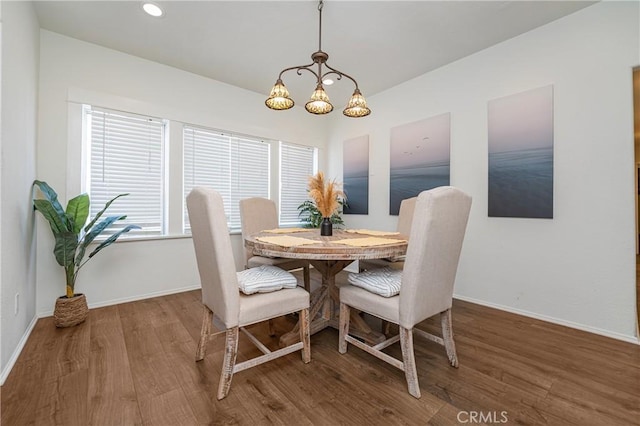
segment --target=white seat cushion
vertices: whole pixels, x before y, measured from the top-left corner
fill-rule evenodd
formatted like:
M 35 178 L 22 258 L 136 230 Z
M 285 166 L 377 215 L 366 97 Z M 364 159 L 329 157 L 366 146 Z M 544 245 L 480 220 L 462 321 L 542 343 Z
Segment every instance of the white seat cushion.
M 241 292 L 248 295 L 253 294 L 258 292 L 262 293 L 276 291 L 285 288 L 297 288 L 297 280 L 292 274 L 280 268 L 274 266 L 265 265 L 237 272 L 239 288 Z
M 361 273 L 350 273 L 348 279 L 348 283 L 384 297 L 391 297 L 397 295 L 400 291 L 402 276 L 402 271 L 393 269 L 388 267 L 365 271 Z

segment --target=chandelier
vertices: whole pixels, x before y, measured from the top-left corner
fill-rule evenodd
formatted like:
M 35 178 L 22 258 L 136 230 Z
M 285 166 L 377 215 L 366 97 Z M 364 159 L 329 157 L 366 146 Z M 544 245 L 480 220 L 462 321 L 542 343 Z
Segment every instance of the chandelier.
M 286 110 L 294 107 L 294 101 L 290 98 L 289 93 L 282 80 L 282 75 L 286 72 L 295 69 L 298 75 L 302 75 L 301 71 L 308 71 L 316 77 L 316 87 L 309 101 L 305 104 L 305 108 L 308 112 L 319 115 L 329 113 L 333 110 L 333 106 L 330 102 L 329 98 L 323 87 L 323 83 L 327 76 L 335 75 L 337 80 L 341 80 L 344 76 L 355 84 L 355 89 L 343 112 L 345 116 L 354 118 L 363 117 L 369 115 L 371 111 L 367 106 L 366 101 L 359 89 L 356 80 L 350 76 L 328 65 L 327 62 L 329 55 L 321 49 L 322 27 L 322 15 L 323 1 L 320 0 L 318 5 L 319 17 L 319 49 L 311 55 L 312 63 L 307 65 L 296 66 L 287 68 L 281 71 L 275 84 L 271 90 L 269 97 L 265 102 L 266 106 L 275 110 Z M 317 72 L 313 69 L 317 64 Z M 323 65 L 327 70 L 323 72 Z

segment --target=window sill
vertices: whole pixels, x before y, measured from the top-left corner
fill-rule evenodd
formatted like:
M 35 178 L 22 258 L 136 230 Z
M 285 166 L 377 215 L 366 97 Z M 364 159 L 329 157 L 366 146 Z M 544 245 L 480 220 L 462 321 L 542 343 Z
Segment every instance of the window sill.
M 160 235 L 139 236 L 127 237 L 121 237 L 114 242 L 116 243 L 138 242 L 149 241 L 167 240 L 182 239 L 190 239 L 192 234 L 187 234 Z M 232 230 L 228 233 L 231 235 L 241 235 L 241 230 Z M 104 239 L 98 240 L 97 238 L 92 244 L 98 244 L 105 240 Z

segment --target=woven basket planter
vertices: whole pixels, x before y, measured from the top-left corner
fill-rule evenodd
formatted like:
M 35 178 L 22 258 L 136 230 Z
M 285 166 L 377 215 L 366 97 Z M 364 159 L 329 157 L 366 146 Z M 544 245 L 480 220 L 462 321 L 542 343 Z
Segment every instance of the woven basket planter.
M 56 301 L 53 317 L 55 326 L 58 327 L 72 327 L 85 321 L 88 315 L 89 310 L 87 304 L 85 294 L 76 294 L 73 298 L 68 298 L 65 296 L 59 297 Z

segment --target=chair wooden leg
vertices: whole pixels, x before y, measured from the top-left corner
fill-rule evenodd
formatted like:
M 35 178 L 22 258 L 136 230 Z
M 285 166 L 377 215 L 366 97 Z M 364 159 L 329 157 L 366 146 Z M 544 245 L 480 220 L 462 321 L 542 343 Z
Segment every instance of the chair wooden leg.
M 311 359 L 310 342 L 310 328 L 309 309 L 304 309 L 300 311 L 300 316 L 299 320 L 300 326 L 300 339 L 303 344 L 302 353 L 302 359 L 304 363 L 309 363 Z
M 274 337 L 276 334 L 273 319 L 270 319 L 266 322 L 268 322 L 268 333 L 270 337 Z
M 445 348 L 450 364 L 454 367 L 458 368 L 458 361 L 455 344 L 453 337 L 452 322 L 451 309 L 448 309 L 440 314 L 441 318 L 441 324 L 444 344 Z
M 306 291 L 310 293 L 311 292 L 310 273 L 310 269 L 309 265 L 308 265 L 303 268 L 303 273 L 304 287 Z
M 213 317 L 213 313 L 207 306 L 203 306 L 203 317 L 200 337 L 196 353 L 196 361 L 200 361 L 204 358 L 206 351 L 206 346 L 210 336 Z
M 399 331 L 404 370 L 408 387 L 409 393 L 416 398 L 420 398 L 421 396 L 418 380 L 415 359 L 413 343 L 413 333 L 412 329 L 409 329 L 399 326 Z
M 220 379 L 218 388 L 217 399 L 220 400 L 226 397 L 230 388 L 235 366 L 239 336 L 239 326 L 226 330 L 225 351 Z
M 350 307 L 344 303 L 340 303 L 339 332 L 339 353 L 343 354 L 347 352 L 347 344 L 346 337 L 348 334 L 350 318 Z
M 391 324 L 389 321 L 383 320 L 381 322 L 381 330 L 383 334 L 387 337 L 390 335 L 390 328 Z

